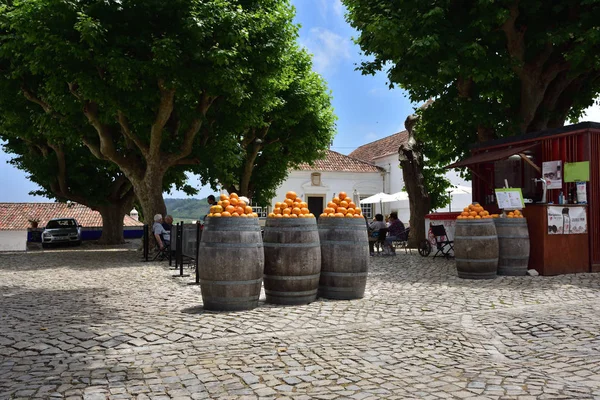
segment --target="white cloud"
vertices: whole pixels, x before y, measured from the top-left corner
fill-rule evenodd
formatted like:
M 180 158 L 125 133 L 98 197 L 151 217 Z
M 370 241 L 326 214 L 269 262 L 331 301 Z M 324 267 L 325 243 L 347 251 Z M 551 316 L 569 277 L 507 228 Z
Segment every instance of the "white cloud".
M 329 19 L 330 13 L 332 13 L 335 17 L 339 17 L 344 18 L 344 16 L 346 9 L 340 0 L 318 0 L 318 6 L 320 13 L 323 18 Z
M 324 74 L 333 70 L 337 64 L 351 58 L 351 49 L 352 45 L 349 39 L 335 33 L 325 28 L 317 27 L 310 30 L 308 38 L 302 42 L 313 55 L 314 69 L 318 72 Z
M 379 139 L 379 135 L 377 133 L 373 132 L 369 132 L 366 136 L 366 138 L 369 142 L 374 141 L 378 139 Z

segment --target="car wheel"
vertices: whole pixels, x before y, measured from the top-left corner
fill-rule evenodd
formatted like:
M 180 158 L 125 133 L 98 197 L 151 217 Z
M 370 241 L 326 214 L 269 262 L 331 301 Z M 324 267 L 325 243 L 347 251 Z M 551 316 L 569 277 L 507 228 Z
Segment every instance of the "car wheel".
M 45 249 L 49 248 L 49 244 L 47 243 L 42 243 L 42 248 Z

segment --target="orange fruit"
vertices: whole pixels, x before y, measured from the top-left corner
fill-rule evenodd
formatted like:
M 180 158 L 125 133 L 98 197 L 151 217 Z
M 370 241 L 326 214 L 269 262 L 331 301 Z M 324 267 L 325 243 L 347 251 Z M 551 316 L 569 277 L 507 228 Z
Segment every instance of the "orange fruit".
M 344 216 L 347 212 L 347 209 L 345 207 L 341 207 L 341 206 L 337 208 L 337 212 L 340 213 L 344 214 Z
M 357 218 L 363 218 L 363 216 L 359 214 L 354 214 L 354 217 Z
M 248 214 L 252 213 L 253 211 L 251 206 L 247 206 L 244 208 L 244 212 Z
M 223 211 L 225 212 L 221 213 L 221 216 L 224 217 L 231 217 L 231 213 L 227 211 Z
M 298 215 L 296 214 L 290 214 L 289 217 L 294 218 L 298 218 Z
M 275 204 L 275 208 L 280 208 L 285 204 L 281 202 L 280 202 L 276 202 Z
M 220 197 L 221 202 L 223 200 L 228 200 L 229 198 L 230 197 L 225 194 L 221 194 Z
M 308 217 L 315 218 L 314 214 L 313 213 L 309 213 L 308 216 Z
M 332 213 L 328 214 L 328 217 L 335 217 L 336 216 L 335 213 Z
M 239 199 L 237 198 L 231 198 L 229 201 L 231 205 L 236 206 L 238 205 Z
M 347 196 L 346 192 L 343 192 L 343 191 L 339 193 L 338 196 L 340 200 L 344 200 Z
M 240 215 L 239 213 L 235 212 L 234 212 L 230 215 L 233 217 L 239 217 Z
M 292 214 L 298 215 L 302 213 L 300 208 L 296 207 L 295 206 L 292 210 Z
M 258 215 L 258 213 L 252 213 L 252 217 L 256 218 L 260 217 Z
M 296 197 L 294 200 L 295 203 L 301 203 L 302 201 L 303 200 L 299 197 Z
M 304 215 L 308 215 L 310 212 L 308 208 L 304 207 L 300 209 L 302 214 Z
M 211 216 L 216 217 L 221 217 L 221 213 L 215 213 Z
M 286 198 L 284 201 L 285 205 L 288 206 L 288 207 L 293 205 L 294 203 L 292 199 Z
M 240 207 L 245 207 L 247 205 L 244 201 L 240 200 L 239 199 L 236 205 Z
M 246 218 L 249 217 L 249 216 L 245 214 L 241 214 L 240 217 Z
M 229 197 L 232 198 L 238 199 L 240 197 L 236 194 L 238 193 L 231 193 Z
M 469 207 L 465 207 L 463 210 L 463 212 L 469 212 L 470 211 Z
M 293 201 L 295 198 L 296 200 L 297 195 L 296 193 L 292 191 L 288 191 L 286 194 L 286 199 L 291 199 Z
M 344 217 L 344 214 L 340 212 L 338 212 L 333 215 L 336 217 Z
M 341 207 L 348 208 L 348 202 L 347 202 L 343 200 L 341 200 L 339 204 Z
M 245 211 L 244 207 L 238 206 L 237 206 L 235 210 L 235 213 L 236 211 L 240 215 L 245 213 Z
M 354 209 L 348 209 L 346 212 L 346 216 L 351 215 L 353 216 L 354 214 Z
M 330 209 L 336 210 L 338 206 L 337 204 L 333 202 L 329 202 L 327 205 L 327 207 L 332 208 Z
M 339 205 L 341 201 L 338 197 L 334 197 L 332 200 L 333 203 L 337 205 Z
M 275 214 L 275 218 L 281 218 L 284 216 L 281 214 Z
M 355 214 L 362 215 L 362 209 L 358 208 L 355 208 Z
M 231 205 L 230 205 L 226 207 L 225 210 L 226 211 L 230 213 L 234 212 L 235 211 L 235 207 Z
M 275 214 L 272 212 L 268 214 L 268 217 L 271 218 L 275 217 Z
M 277 208 L 273 210 L 273 213 L 277 215 L 278 215 L 282 214 L 282 210 L 279 208 Z
M 223 211 L 223 207 L 219 205 L 215 206 L 215 209 L 216 213 L 221 213 Z
M 467 217 L 465 218 L 469 219 L 474 219 L 474 216 L 470 215 Z
M 210 213 L 206 216 L 211 217 L 213 216 L 213 213 Z
M 308 208 L 308 204 L 306 202 L 302 201 L 299 206 L 301 207 L 299 208 Z
M 468 214 L 470 214 L 470 216 L 474 217 L 478 214 L 477 213 L 476 211 L 472 211 Z
M 226 207 L 230 205 L 230 201 L 228 200 L 222 200 L 221 203 L 222 206 L 226 208 Z
M 282 213 L 284 215 L 290 215 L 292 211 L 292 209 L 288 207 L 289 208 L 285 208 Z
M 475 219 L 481 219 L 481 216 L 478 215 L 473 218 Z
M 357 207 L 355 203 L 351 201 L 349 202 L 348 203 L 347 209 L 348 208 L 354 208 L 356 209 Z
M 347 218 L 352 218 L 355 216 L 351 213 L 348 213 L 344 216 Z

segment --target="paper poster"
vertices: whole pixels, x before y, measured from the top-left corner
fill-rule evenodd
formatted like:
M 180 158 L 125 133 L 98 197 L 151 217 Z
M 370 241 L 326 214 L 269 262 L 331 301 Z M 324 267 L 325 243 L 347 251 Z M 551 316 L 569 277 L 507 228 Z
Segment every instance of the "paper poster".
M 495 189 L 497 202 L 499 209 L 509 209 L 511 210 L 524 208 L 524 204 L 523 199 L 521 188 L 509 188 L 505 189 Z
M 546 180 L 547 184 L 547 189 L 558 189 L 562 188 L 562 161 L 559 160 L 557 161 L 542 162 L 542 177 Z
M 589 161 L 584 161 L 586 162 L 565 163 L 564 168 L 565 182 L 589 181 Z
M 577 198 L 577 202 L 581 204 L 587 203 L 587 189 L 586 182 L 577 182 L 576 185 L 577 190 L 576 192 Z
M 587 232 L 587 219 L 585 207 L 573 207 L 547 206 L 548 230 L 548 234 L 583 234 Z

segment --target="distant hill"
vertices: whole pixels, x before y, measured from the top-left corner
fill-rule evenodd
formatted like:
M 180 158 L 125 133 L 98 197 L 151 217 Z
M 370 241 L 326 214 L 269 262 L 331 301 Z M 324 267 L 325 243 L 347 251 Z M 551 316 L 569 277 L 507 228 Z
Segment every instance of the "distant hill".
M 173 216 L 175 222 L 183 221 L 188 222 L 195 220 L 201 220 L 205 215 L 209 213 L 210 206 L 208 204 L 206 198 L 202 199 L 182 199 L 166 198 L 164 199 L 167 209 L 167 213 Z

